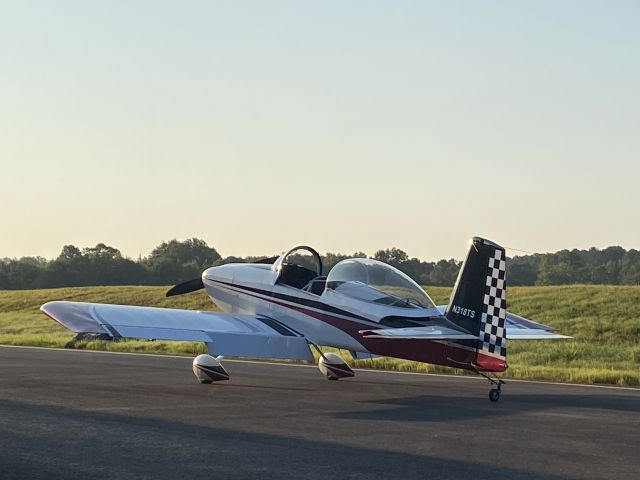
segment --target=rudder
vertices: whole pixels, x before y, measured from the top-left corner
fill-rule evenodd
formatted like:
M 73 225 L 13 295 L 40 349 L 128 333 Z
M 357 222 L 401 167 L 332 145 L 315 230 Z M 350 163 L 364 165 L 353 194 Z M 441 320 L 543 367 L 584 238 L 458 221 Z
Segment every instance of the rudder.
M 475 365 L 479 370 L 494 371 L 502 371 L 506 369 L 506 336 L 505 329 L 506 307 L 506 252 L 504 248 L 488 240 L 475 236 L 471 242 L 470 248 L 460 271 L 445 313 L 447 319 L 478 336 Z

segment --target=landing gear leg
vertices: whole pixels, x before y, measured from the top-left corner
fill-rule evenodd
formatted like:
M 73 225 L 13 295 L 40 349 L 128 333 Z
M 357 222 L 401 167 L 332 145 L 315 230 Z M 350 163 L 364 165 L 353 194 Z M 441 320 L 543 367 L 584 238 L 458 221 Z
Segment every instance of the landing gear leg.
M 496 402 L 500 399 L 501 393 L 501 385 L 506 383 L 503 380 L 497 377 L 491 377 L 485 373 L 481 371 L 476 368 L 475 372 L 487 379 L 491 384 L 496 386 L 496 388 L 492 388 L 489 392 L 489 398 L 491 402 Z
M 315 349 L 318 353 L 320 357 L 326 361 L 328 361 L 324 354 L 318 345 L 314 343 L 309 341 L 309 343 L 312 347 L 316 348 Z
M 311 342 L 309 342 L 318 352 L 320 356 L 318 363 L 318 367 L 321 373 L 329 380 L 333 380 L 334 381 L 343 378 L 353 377 L 355 374 L 342 357 L 335 353 L 329 352 L 324 354 L 317 345 Z

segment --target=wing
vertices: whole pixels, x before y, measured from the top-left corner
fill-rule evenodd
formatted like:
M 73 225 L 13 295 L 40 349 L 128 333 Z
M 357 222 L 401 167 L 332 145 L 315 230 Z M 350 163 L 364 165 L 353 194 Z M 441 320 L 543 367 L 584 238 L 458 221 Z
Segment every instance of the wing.
M 117 338 L 121 337 L 151 339 L 182 340 L 212 343 L 216 354 L 240 356 L 313 360 L 306 338 L 277 321 L 268 317 L 164 308 L 61 301 L 55 301 L 41 305 L 41 311 L 70 330 L 77 333 L 101 333 Z

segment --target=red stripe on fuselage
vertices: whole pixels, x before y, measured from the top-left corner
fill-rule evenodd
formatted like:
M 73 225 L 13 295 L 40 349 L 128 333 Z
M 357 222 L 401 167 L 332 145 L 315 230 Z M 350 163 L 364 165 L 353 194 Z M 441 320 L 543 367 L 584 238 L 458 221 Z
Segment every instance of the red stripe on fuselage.
M 505 360 L 480 353 L 469 347 L 458 345 L 453 342 L 437 341 L 429 339 L 398 339 L 363 337 L 358 330 L 370 329 L 371 325 L 341 318 L 325 312 L 319 312 L 300 305 L 292 305 L 276 300 L 270 296 L 259 296 L 248 292 L 240 287 L 221 284 L 235 292 L 273 303 L 299 312 L 329 324 L 351 336 L 364 346 L 369 352 L 378 355 L 446 366 L 468 370 L 477 370 L 493 372 L 504 372 L 507 367 Z

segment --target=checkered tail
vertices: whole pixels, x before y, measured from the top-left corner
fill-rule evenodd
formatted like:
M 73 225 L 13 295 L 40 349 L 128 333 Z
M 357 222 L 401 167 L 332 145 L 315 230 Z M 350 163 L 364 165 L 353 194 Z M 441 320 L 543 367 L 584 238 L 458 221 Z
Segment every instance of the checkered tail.
M 506 305 L 506 270 L 505 251 L 497 248 L 488 260 L 488 267 L 484 294 L 482 308 L 480 327 L 480 337 L 482 341 L 482 348 L 479 350 L 483 353 L 504 358 L 506 357 L 506 338 L 505 331 Z
M 474 348 L 477 352 L 477 365 L 494 369 L 506 364 L 506 341 L 505 328 L 506 306 L 506 281 L 505 277 L 506 253 L 504 248 L 484 238 L 474 237 L 471 241 L 467 255 L 460 271 L 445 313 L 447 319 L 478 338 L 476 342 L 462 341 L 458 343 L 468 348 Z

